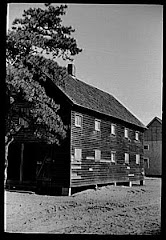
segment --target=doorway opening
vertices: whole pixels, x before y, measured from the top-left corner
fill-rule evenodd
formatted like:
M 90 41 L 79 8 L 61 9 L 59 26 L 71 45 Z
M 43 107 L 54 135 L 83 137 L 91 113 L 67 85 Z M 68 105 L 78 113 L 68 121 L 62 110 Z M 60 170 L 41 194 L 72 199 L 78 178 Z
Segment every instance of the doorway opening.
M 8 166 L 7 179 L 12 181 L 16 181 L 20 183 L 27 182 L 35 182 L 36 180 L 37 173 L 45 157 L 48 154 L 49 146 L 50 145 L 38 143 L 20 143 L 14 142 L 16 143 L 12 143 L 9 147 L 8 162 Z

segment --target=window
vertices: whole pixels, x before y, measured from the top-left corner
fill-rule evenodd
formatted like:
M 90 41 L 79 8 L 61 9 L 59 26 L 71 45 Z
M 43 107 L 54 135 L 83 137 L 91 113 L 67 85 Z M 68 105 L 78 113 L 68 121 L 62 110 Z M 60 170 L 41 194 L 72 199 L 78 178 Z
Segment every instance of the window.
M 115 157 L 116 153 L 115 151 L 111 151 L 111 162 L 114 163 L 116 162 L 116 155 Z
M 129 129 L 125 128 L 124 133 L 125 138 L 128 138 L 128 130 Z
M 125 153 L 125 164 L 129 164 L 129 154 L 127 153 Z
M 135 140 L 137 140 L 138 142 L 139 138 L 139 132 L 136 131 L 135 134 Z
M 114 135 L 115 135 L 115 124 L 111 124 L 111 134 Z
M 149 145 L 144 145 L 144 150 L 149 150 Z
M 75 126 L 80 127 L 82 126 L 82 116 L 77 114 L 75 114 Z
M 27 121 L 20 117 L 19 120 L 19 125 L 23 126 L 24 128 L 28 128 L 28 122 Z
M 149 158 L 144 158 L 144 168 L 149 168 Z
M 100 131 L 100 120 L 97 120 L 96 118 L 95 123 L 95 129 L 96 131 Z
M 101 151 L 99 150 L 95 150 L 95 160 L 100 160 L 101 158 Z
M 21 107 L 20 110 L 21 113 L 25 113 L 25 114 L 29 115 L 29 112 L 31 110 L 27 107 Z
M 140 164 L 140 155 L 138 154 L 136 154 L 136 164 Z
M 29 116 L 30 108 L 23 106 L 25 107 L 21 107 L 19 108 L 20 116 L 18 120 L 19 125 L 23 126 L 24 128 L 28 128 L 29 125 L 27 120 L 24 119 L 24 117 Z
M 75 148 L 75 154 L 74 152 L 75 160 L 81 161 L 82 155 L 82 149 Z

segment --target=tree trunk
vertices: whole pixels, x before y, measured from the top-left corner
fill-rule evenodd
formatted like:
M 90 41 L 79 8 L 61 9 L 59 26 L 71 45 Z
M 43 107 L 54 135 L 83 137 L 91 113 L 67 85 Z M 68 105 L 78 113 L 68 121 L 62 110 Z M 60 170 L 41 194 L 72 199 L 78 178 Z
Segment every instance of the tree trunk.
M 9 140 L 9 139 L 6 135 L 5 137 L 5 159 L 4 174 L 4 184 L 6 187 L 7 175 L 8 161 L 8 155 L 9 145 L 13 142 L 14 138 L 12 137 L 13 138 Z

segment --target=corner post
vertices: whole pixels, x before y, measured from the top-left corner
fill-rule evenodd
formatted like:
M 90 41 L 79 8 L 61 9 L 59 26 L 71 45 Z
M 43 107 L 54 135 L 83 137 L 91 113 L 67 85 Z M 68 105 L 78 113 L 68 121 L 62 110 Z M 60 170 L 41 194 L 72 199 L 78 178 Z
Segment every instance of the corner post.
M 132 181 L 129 181 L 129 187 L 132 187 Z

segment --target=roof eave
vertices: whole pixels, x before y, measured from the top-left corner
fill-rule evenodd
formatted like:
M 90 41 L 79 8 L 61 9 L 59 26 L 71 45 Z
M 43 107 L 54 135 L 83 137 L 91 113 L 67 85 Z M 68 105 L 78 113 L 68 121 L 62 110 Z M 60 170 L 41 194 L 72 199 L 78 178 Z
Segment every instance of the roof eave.
M 142 125 L 135 124 L 131 122 L 127 121 L 126 121 L 123 119 L 116 117 L 112 115 L 101 112 L 90 108 L 84 106 L 77 103 L 73 101 L 73 104 L 79 107 L 80 107 L 90 110 L 94 112 L 101 113 L 99 114 L 105 115 L 109 117 L 113 117 L 114 118 L 122 121 L 133 125 L 146 130 L 148 128 L 146 126 L 142 124 Z

